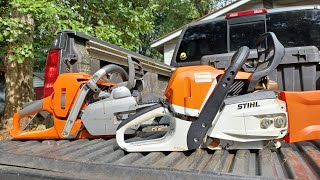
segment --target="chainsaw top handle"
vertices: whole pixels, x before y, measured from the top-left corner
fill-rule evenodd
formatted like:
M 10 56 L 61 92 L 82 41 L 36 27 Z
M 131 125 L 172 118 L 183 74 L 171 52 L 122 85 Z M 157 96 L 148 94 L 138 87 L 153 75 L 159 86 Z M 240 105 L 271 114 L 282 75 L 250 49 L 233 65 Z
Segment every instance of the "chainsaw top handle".
M 113 64 L 110 64 L 103 67 L 93 75 L 92 76 L 86 83 L 86 84 L 92 91 L 96 92 L 100 92 L 102 90 L 98 87 L 97 82 L 101 79 L 105 81 L 107 81 L 106 80 L 105 76 L 109 73 L 111 73 L 115 72 L 119 73 L 124 81 L 126 81 L 130 78 L 129 77 L 126 71 L 121 67 L 117 65 Z
M 254 72 L 249 78 L 249 83 L 248 87 L 247 92 L 253 92 L 256 85 L 258 81 L 262 78 L 267 76 L 273 72 L 278 66 L 281 62 L 285 54 L 285 50 L 284 47 L 279 41 L 276 36 L 273 32 L 268 32 L 263 34 L 257 39 L 256 43 L 258 55 L 258 59 L 259 61 L 257 67 Z M 262 47 L 267 47 L 265 48 Z
M 117 65 L 113 64 L 110 64 L 105 66 L 95 73 L 86 84 L 87 84 L 87 86 L 95 92 L 99 92 L 100 90 L 96 83 L 101 79 L 105 81 L 107 81 L 109 80 L 105 78 L 107 74 L 112 73 L 119 73 L 122 78 L 124 82 L 118 83 L 116 87 L 124 86 L 130 89 L 134 88 L 136 84 L 135 75 L 135 65 L 139 64 L 139 62 L 137 60 L 133 61 L 131 56 L 128 56 L 127 59 L 129 71 L 129 74 L 121 67 Z

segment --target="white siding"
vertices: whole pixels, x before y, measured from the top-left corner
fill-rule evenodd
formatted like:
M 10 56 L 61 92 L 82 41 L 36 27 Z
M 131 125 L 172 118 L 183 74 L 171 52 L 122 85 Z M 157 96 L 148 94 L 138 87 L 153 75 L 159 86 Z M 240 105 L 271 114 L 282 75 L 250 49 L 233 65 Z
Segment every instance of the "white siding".
M 171 62 L 175 48 L 176 44 L 177 41 L 171 41 L 169 42 L 164 44 L 164 63 L 168 65 L 172 64 L 171 63 Z
M 319 0 L 273 0 L 273 8 L 286 7 L 291 6 L 295 6 L 310 5 L 319 4 L 320 2 Z

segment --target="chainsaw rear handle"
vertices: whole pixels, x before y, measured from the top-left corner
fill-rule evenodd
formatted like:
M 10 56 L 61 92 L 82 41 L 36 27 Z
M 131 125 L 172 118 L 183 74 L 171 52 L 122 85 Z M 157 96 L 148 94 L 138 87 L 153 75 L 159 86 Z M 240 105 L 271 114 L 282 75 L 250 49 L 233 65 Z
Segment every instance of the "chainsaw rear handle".
M 19 111 L 18 112 L 20 116 L 24 116 L 31 113 L 35 111 L 38 111 L 42 109 L 43 105 L 43 99 L 35 101 L 33 101 L 28 103 L 24 108 Z
M 24 118 L 31 115 L 34 115 L 42 111 L 46 111 L 52 114 L 53 112 L 51 108 L 46 106 L 45 105 L 46 101 L 50 101 L 51 97 L 52 96 L 50 96 L 40 100 L 38 100 L 33 102 L 27 103 L 24 108 L 15 113 L 13 117 L 13 127 L 10 131 L 11 136 L 14 137 L 18 137 L 23 131 L 21 130 L 20 121 Z

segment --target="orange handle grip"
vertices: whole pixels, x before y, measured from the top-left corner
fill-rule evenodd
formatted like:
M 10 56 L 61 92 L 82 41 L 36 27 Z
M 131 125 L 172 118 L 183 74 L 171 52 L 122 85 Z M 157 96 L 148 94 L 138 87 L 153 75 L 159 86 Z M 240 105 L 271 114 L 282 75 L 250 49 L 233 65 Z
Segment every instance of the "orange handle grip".
M 20 115 L 21 112 L 16 112 L 13 117 L 13 126 L 11 130 L 10 129 L 10 134 L 13 138 L 17 137 L 24 132 L 21 129 L 20 122 L 22 118 L 32 115 L 36 114 L 42 111 L 47 111 L 52 114 L 53 112 L 51 108 L 50 109 L 51 96 L 50 96 L 48 97 L 47 97 L 42 100 L 43 102 L 43 104 L 41 108 L 35 108 L 32 112 L 29 108 L 29 111 L 31 112 L 25 113 L 21 113 L 24 115 Z M 32 103 L 29 107 L 32 106 Z M 24 108 L 28 108 L 28 106 L 27 107 Z

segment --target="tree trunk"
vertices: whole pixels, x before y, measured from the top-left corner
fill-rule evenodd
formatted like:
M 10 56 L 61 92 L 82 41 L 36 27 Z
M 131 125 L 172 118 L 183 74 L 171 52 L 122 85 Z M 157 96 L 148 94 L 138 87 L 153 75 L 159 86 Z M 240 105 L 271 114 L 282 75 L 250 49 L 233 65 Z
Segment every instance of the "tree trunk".
M 16 42 L 11 42 L 9 45 L 8 50 L 4 59 L 6 88 L 6 101 L 5 106 L 4 113 L 1 119 L 0 129 L 8 129 L 12 127 L 12 121 L 11 119 L 14 113 L 25 103 L 30 101 L 34 99 L 33 82 L 33 73 L 34 59 L 29 57 L 24 59 L 23 63 L 18 63 L 16 60 L 10 61 L 8 56 L 12 53 L 12 49 L 20 44 Z M 27 25 L 33 30 L 34 25 L 34 21 L 31 15 L 26 15 L 16 14 L 15 17 L 19 17 L 23 23 Z M 25 35 L 19 38 L 28 43 L 33 43 L 33 32 L 29 35 Z

